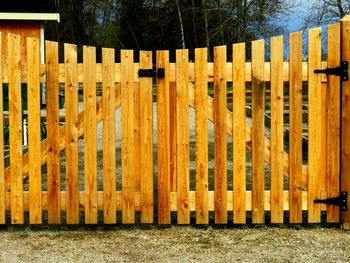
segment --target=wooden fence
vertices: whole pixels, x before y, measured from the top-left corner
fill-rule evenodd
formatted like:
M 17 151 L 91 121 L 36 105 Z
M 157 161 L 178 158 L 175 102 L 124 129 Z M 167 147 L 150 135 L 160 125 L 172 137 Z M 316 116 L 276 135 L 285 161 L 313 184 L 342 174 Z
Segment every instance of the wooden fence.
M 84 218 L 86 224 L 112 224 L 154 223 L 154 219 L 160 224 L 190 224 L 192 216 L 197 224 L 215 224 L 276 223 L 319 223 L 324 212 L 328 223 L 340 223 L 340 207 L 333 205 L 315 204 L 313 200 L 340 196 L 341 122 L 341 83 L 339 77 L 313 73 L 317 69 L 339 66 L 350 54 L 350 47 L 341 44 L 349 41 L 350 20 L 347 16 L 342 23 L 327 26 L 327 61 L 321 61 L 321 27 L 308 30 L 308 61 L 302 59 L 302 32 L 292 33 L 289 38 L 289 60 L 284 62 L 284 40 L 282 36 L 272 38 L 270 44 L 271 61 L 265 61 L 265 40 L 252 41 L 251 62 L 246 62 L 246 47 L 244 43 L 234 44 L 232 50 L 233 62 L 227 61 L 227 46 L 214 47 L 214 62 L 207 62 L 207 48 L 195 49 L 194 62 L 189 62 L 189 50 L 176 50 L 176 63 L 169 62 L 169 51 L 156 51 L 155 62 L 151 51 L 139 51 L 139 62 L 134 62 L 134 50 L 120 50 L 120 63 L 115 63 L 115 50 L 102 48 L 102 63 L 96 63 L 96 48 L 83 46 L 83 63 L 78 63 L 77 45 L 64 44 L 64 63 L 59 63 L 58 43 L 46 41 L 46 64 L 40 64 L 39 57 L 40 40 L 27 38 L 27 65 L 21 65 L 20 39 L 18 35 L 7 34 L 7 61 L 0 62 L 0 84 L 9 83 L 10 166 L 4 167 L 3 110 L 0 117 L 0 224 L 6 224 L 10 218 L 12 224 L 41 224 L 46 221 L 50 224 L 80 224 Z M 308 162 L 302 162 L 302 98 L 303 82 L 308 94 Z M 21 83 L 27 83 L 28 95 L 28 151 L 24 153 L 22 145 L 22 112 Z M 138 77 L 139 69 L 151 69 L 154 63 L 157 69 L 164 69 L 164 77 L 156 77 L 156 107 L 153 107 L 153 80 L 149 77 Z M 271 93 L 271 127 L 265 127 L 265 95 L 267 86 Z M 61 123 L 58 97 L 60 85 L 64 85 L 65 99 L 64 123 Z M 246 117 L 246 99 L 247 83 L 251 83 L 252 119 Z M 289 103 L 289 140 L 284 139 L 284 106 Z M 102 157 L 97 155 L 97 125 L 102 121 Z M 46 110 L 40 110 L 40 83 L 46 83 Z M 43 111 L 46 115 L 47 139 L 40 140 L 40 122 Z M 343 174 L 349 175 L 349 155 L 343 154 Z M 227 89 L 232 86 L 233 110 L 227 108 Z M 342 136 L 343 153 L 349 151 L 349 138 Z M 121 152 L 116 151 L 118 130 L 121 131 Z M 83 85 L 83 102 L 79 102 L 78 84 Z M 117 125 L 115 112 L 121 107 L 121 124 Z M 348 82 L 343 82 L 343 98 L 350 90 Z M 195 126 L 194 145 L 190 142 L 190 131 Z M 96 87 L 102 84 L 102 97 L 96 96 Z M 349 212 L 343 211 L 342 218 L 345 223 L 349 221 Z M 195 111 L 195 125 L 190 122 L 191 108 Z M 349 181 L 342 182 L 343 191 L 349 191 Z M 208 95 L 208 87 L 214 86 L 214 97 Z M 79 158 L 83 154 L 83 172 L 79 167 Z M 210 134 L 209 122 L 214 124 L 214 136 Z M 343 108 L 349 110 L 349 101 L 343 100 Z M 349 126 L 349 121 L 344 117 L 343 129 Z M 251 155 L 251 167 L 247 167 L 247 157 Z M 190 150 L 195 149 L 195 158 L 190 158 Z M 60 171 L 63 162 L 65 167 L 65 174 Z M 270 165 L 271 173 L 266 172 L 266 165 Z M 250 189 L 246 186 L 249 179 L 252 183 Z M 79 104 L 83 104 L 83 110 L 79 111 Z M 80 141 L 85 148 L 79 150 Z M 0 91 L 0 108 L 3 102 Z M 286 94 L 284 86 L 290 87 Z M 47 172 L 41 169 L 46 164 Z

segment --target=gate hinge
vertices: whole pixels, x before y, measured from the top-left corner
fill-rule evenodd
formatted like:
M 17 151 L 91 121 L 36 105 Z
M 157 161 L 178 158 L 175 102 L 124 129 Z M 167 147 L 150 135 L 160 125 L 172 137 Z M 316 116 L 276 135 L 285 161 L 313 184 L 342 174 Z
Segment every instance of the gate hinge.
M 348 71 L 348 61 L 341 61 L 341 63 L 339 67 L 323 69 L 324 70 L 314 70 L 314 73 L 323 73 L 327 75 L 331 75 L 340 76 L 342 81 L 346 81 L 349 80 Z
M 155 67 L 151 69 L 139 69 L 138 73 L 139 77 L 149 77 L 154 78 L 152 77 L 164 78 L 165 76 L 165 70 L 164 68 L 160 68 L 156 69 Z
M 341 211 L 347 211 L 348 207 L 347 202 L 348 192 L 344 191 L 340 193 L 340 196 L 336 197 L 319 200 L 319 199 L 314 200 L 314 203 L 319 203 L 323 204 L 334 205 L 339 206 Z

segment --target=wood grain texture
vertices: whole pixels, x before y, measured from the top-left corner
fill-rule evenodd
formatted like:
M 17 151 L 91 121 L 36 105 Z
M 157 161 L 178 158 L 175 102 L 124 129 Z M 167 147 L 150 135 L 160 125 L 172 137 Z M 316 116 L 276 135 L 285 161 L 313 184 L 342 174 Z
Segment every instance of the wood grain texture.
M 253 208 L 252 213 L 252 222 L 258 224 L 263 224 L 265 221 L 264 212 L 264 196 L 265 182 L 264 178 L 265 174 L 264 163 L 264 156 L 265 152 L 264 147 L 265 109 L 265 83 L 262 81 L 264 73 L 264 40 L 252 41 L 252 204 Z
M 4 162 L 4 135 L 3 126 L 4 128 L 3 121 L 3 110 L 0 110 L 0 224 L 4 224 L 6 223 L 5 202 L 5 193 L 6 183 L 5 179 Z M 3 55 L 3 46 L 2 44 L 3 34 L 4 33 L 0 32 L 0 87 L 3 87 L 3 70 L 4 64 Z M 3 109 L 3 89 L 0 89 L 0 109 Z
M 329 75 L 326 89 L 327 93 L 327 171 L 327 198 L 335 197 L 339 195 L 340 187 L 340 97 L 340 93 L 341 89 L 340 84 L 339 77 Z M 327 46 L 328 51 L 327 62 L 328 67 L 336 67 L 340 66 L 341 54 L 341 50 L 339 47 L 341 46 L 340 23 L 328 25 Z M 339 223 L 339 206 L 327 205 L 327 223 Z
M 40 117 L 40 87 L 39 76 L 40 54 L 40 44 L 38 39 L 31 38 L 27 38 L 27 62 L 28 81 L 27 85 L 28 91 L 28 145 L 29 163 L 31 164 L 29 167 L 29 202 L 30 206 L 29 211 L 29 219 L 31 224 L 42 224 L 41 192 L 42 190 L 41 183 L 41 153 L 40 144 L 41 140 Z
M 271 223 L 283 223 L 283 183 L 284 179 L 283 172 L 283 162 L 280 161 L 283 159 L 283 123 L 283 92 L 284 86 L 282 75 L 283 77 L 283 36 L 278 37 L 271 38 L 271 113 Z
M 177 185 L 178 209 L 177 214 L 178 224 L 190 224 L 189 196 L 190 179 L 189 172 L 189 97 L 188 84 L 189 80 L 188 73 L 188 50 L 176 50 L 176 90 L 177 106 L 176 110 L 177 116 Z
M 113 73 L 115 72 L 115 53 L 114 49 L 103 48 L 102 51 L 103 76 L 102 89 L 102 104 L 103 118 L 103 172 L 104 212 L 104 224 L 115 224 L 116 222 L 115 194 L 116 188 L 116 152 L 115 117 L 115 77 Z
M 134 128 L 134 92 L 133 69 L 133 62 L 134 56 L 132 50 L 121 50 L 121 87 L 122 109 L 122 195 L 123 193 L 122 202 L 122 224 L 131 224 L 135 223 L 135 206 L 134 202 L 135 180 L 134 156 L 135 151 Z
M 349 177 L 350 173 L 350 138 L 349 134 L 350 126 L 350 81 L 342 81 L 341 94 L 341 132 L 341 191 L 346 191 L 350 194 L 350 181 Z M 341 22 L 341 59 L 344 61 L 350 61 L 350 16 L 348 15 L 343 18 Z M 344 229 L 350 229 L 350 208 L 346 211 L 341 211 L 341 224 Z M 348 203 L 350 202 L 349 195 L 348 197 Z
M 314 74 L 314 70 L 321 68 L 321 28 L 314 28 L 309 30 L 308 48 L 309 62 L 308 102 L 308 114 L 309 112 L 308 125 L 309 132 L 308 139 L 308 167 L 309 171 L 308 196 L 308 223 L 319 223 L 321 219 L 320 212 L 320 204 L 315 204 L 313 200 L 321 198 L 320 177 L 324 177 L 325 170 L 322 170 L 322 162 L 327 162 L 324 158 L 325 151 L 322 148 L 322 123 L 323 119 L 322 112 L 322 100 L 321 79 L 319 74 Z
M 97 211 L 97 160 L 96 137 L 97 124 L 96 115 L 96 70 L 95 66 L 96 62 L 96 47 L 84 46 L 83 49 L 83 56 L 84 66 L 83 70 L 84 74 L 84 168 L 85 178 L 84 176 L 85 194 L 85 224 L 98 224 Z
M 47 115 L 47 146 L 48 150 L 47 159 L 48 181 L 48 191 L 49 195 L 48 212 L 48 224 L 61 224 L 60 197 L 60 177 L 59 142 L 60 131 L 59 128 L 59 97 L 58 74 L 58 43 L 56 42 L 46 41 L 46 54 L 47 76 L 46 95 L 47 109 L 46 107 Z
M 140 163 L 141 171 L 142 171 L 140 181 L 140 189 L 141 223 L 153 223 L 154 210 L 153 167 L 153 91 L 152 78 L 142 78 L 140 81 L 140 125 L 142 128 L 140 132 L 140 156 L 142 156 Z M 152 51 L 140 51 L 140 68 L 152 68 Z
M 157 68 L 165 68 L 165 78 L 157 78 L 157 112 L 158 156 L 158 224 L 171 224 L 170 209 L 170 120 L 169 89 L 169 75 L 168 71 L 169 67 L 169 51 L 157 51 L 156 56 L 156 64 Z
M 207 48 L 201 48 L 199 49 L 195 49 L 195 84 L 194 91 L 195 120 L 196 152 L 196 224 L 209 224 L 208 201 L 208 136 L 208 95 L 207 68 Z
M 226 78 L 226 72 L 223 67 L 226 63 L 226 46 L 214 47 L 214 110 L 213 114 L 214 120 L 214 178 L 215 202 L 215 224 L 227 224 L 227 156 L 226 133 L 226 89 L 227 85 Z
M 290 184 L 289 182 L 290 196 L 290 216 L 289 214 L 290 223 L 302 223 L 302 67 L 301 69 L 302 61 L 302 32 L 297 32 L 290 34 L 290 72 L 289 95 L 290 112 L 289 115 L 290 128 L 289 139 L 289 149 L 290 155 L 289 164 Z
M 176 128 L 177 120 L 177 115 L 176 104 L 177 100 L 176 95 L 177 95 L 176 88 L 176 82 L 173 82 L 169 83 L 169 96 L 170 118 L 170 191 L 172 192 L 176 192 L 177 190 L 177 126 Z
M 79 202 L 78 198 L 79 192 L 78 159 L 78 94 L 77 71 L 77 46 L 70 44 L 64 44 L 65 64 L 65 121 L 66 123 L 65 128 L 66 156 L 66 184 L 67 198 L 66 220 L 67 224 L 79 224 Z
M 22 110 L 21 87 L 20 74 L 21 76 L 21 58 L 20 39 L 19 35 L 7 34 L 8 42 L 8 54 L 7 52 L 8 60 L 9 84 L 9 117 L 10 139 L 10 162 L 11 170 L 10 168 L 11 180 L 11 224 L 24 224 L 23 201 L 23 188 L 22 165 Z
M 245 110 L 246 102 L 246 85 L 244 77 L 244 69 L 241 65 L 245 62 L 246 56 L 245 52 L 246 48 L 245 43 L 233 44 L 233 70 L 232 74 L 233 78 L 233 121 L 232 125 L 233 129 L 233 194 L 234 192 L 233 201 L 233 222 L 236 224 L 246 224 L 246 200 L 245 196 L 246 188 L 246 108 Z
M 135 190 L 140 191 L 141 176 L 140 163 L 141 165 L 140 144 L 140 135 L 142 127 L 140 125 L 140 114 L 141 116 L 140 107 L 140 83 L 135 82 L 134 85 L 134 166 L 135 172 L 134 170 L 135 183 L 134 181 L 135 186 Z

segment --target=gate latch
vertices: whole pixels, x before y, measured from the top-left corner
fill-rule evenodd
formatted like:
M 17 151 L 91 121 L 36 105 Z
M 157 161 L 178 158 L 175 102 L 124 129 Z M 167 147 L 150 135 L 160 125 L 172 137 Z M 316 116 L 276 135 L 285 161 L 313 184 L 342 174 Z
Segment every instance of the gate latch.
M 348 192 L 344 191 L 340 193 L 340 196 L 326 199 L 319 200 L 319 199 L 314 200 L 314 203 L 316 203 L 332 205 L 340 206 L 340 210 L 343 211 L 347 211 L 348 207 L 347 202 Z
M 164 68 L 160 68 L 156 69 L 155 67 L 151 69 L 139 69 L 138 73 L 139 77 L 149 77 L 154 78 L 152 77 L 164 78 L 165 76 L 165 70 Z
M 349 80 L 348 71 L 348 61 L 341 61 L 341 63 L 339 67 L 323 69 L 324 70 L 314 70 L 314 73 L 323 73 L 327 75 L 331 75 L 340 76 L 342 81 L 346 81 Z

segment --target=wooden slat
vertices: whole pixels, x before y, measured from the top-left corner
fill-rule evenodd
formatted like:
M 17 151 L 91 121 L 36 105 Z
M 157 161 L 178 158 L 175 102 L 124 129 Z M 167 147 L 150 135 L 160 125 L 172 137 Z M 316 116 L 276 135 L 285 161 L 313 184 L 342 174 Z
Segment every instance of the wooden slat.
M 315 204 L 313 200 L 321 198 L 320 183 L 320 177 L 323 177 L 325 171 L 322 171 L 322 162 L 325 162 L 324 155 L 324 149 L 322 149 L 322 135 L 321 131 L 322 127 L 322 100 L 321 79 L 319 74 L 314 74 L 314 70 L 321 68 L 321 28 L 315 28 L 309 30 L 308 48 L 309 64 L 308 102 L 309 117 L 308 122 L 309 133 L 308 138 L 308 166 L 309 172 L 308 195 L 308 223 L 319 223 L 321 219 L 320 214 L 320 204 Z
M 140 181 L 140 188 L 141 198 L 140 202 L 141 210 L 141 223 L 153 223 L 154 204 L 153 183 L 153 89 L 153 82 L 151 78 L 140 78 L 140 127 L 142 127 L 140 134 L 140 156 L 142 156 L 140 163 L 140 171 L 142 171 Z M 140 51 L 140 68 L 148 69 L 152 67 L 152 51 Z
M 207 97 L 208 92 L 207 71 L 207 48 L 202 48 L 198 49 L 195 49 L 195 125 L 196 133 L 195 131 L 196 141 L 196 224 L 209 224 L 208 201 L 208 153 L 208 101 Z
M 340 185 L 340 118 L 340 90 L 341 92 L 339 77 L 329 75 L 328 83 L 326 88 L 327 94 L 327 168 L 327 198 L 335 197 L 339 195 Z M 340 28 L 340 24 L 336 23 L 328 26 L 327 45 L 328 52 L 327 59 L 327 63 L 329 67 L 336 67 L 340 66 L 341 55 L 340 44 L 341 46 Z M 327 223 L 339 223 L 339 206 L 329 205 L 327 207 Z
M 284 126 L 283 117 L 283 88 L 284 90 L 283 81 L 283 36 L 278 37 L 271 38 L 271 143 L 271 209 L 271 223 L 283 223 L 283 162 L 280 161 L 283 159 L 283 124 Z
M 46 99 L 47 107 L 47 143 L 48 153 L 47 158 L 48 186 L 49 199 L 48 202 L 48 224 L 57 224 L 61 223 L 60 198 L 59 191 L 60 193 L 60 177 L 59 142 L 58 140 L 59 136 L 59 97 L 58 74 L 58 43 L 56 42 L 46 41 L 46 52 L 47 74 Z
M 29 163 L 31 164 L 29 167 L 29 215 L 31 224 L 42 224 L 41 191 L 41 159 L 40 152 L 41 154 L 40 144 L 41 140 L 40 117 L 40 84 L 39 80 L 40 50 L 40 44 L 39 39 L 27 38 L 27 53 L 28 91 L 28 141 Z
M 346 81 L 343 81 L 341 85 L 341 98 L 342 102 L 341 107 L 341 191 L 346 191 L 350 194 L 350 181 L 349 177 L 350 173 L 350 138 L 349 134 L 350 126 L 350 85 L 350 80 Z M 341 24 L 341 57 L 342 61 L 350 61 L 350 16 L 348 15 L 342 19 Z M 342 211 L 341 216 L 341 224 L 344 229 L 350 230 L 350 208 L 346 211 Z M 350 202 L 350 198 L 348 195 L 348 203 Z
M 6 187 L 4 168 L 4 143 L 3 122 L 3 89 L 1 88 L 0 91 L 0 224 L 5 224 L 6 222 L 5 211 L 5 185 Z M 0 32 L 0 87 L 2 87 L 3 87 L 3 55 L 2 48 L 3 50 L 2 43 L 3 39 L 2 32 Z
M 135 205 L 134 200 L 135 182 L 134 155 L 135 151 L 134 130 L 134 94 L 133 67 L 133 60 L 134 56 L 132 50 L 121 50 L 121 86 L 122 108 L 122 195 L 123 193 L 122 202 L 122 224 L 131 224 L 135 223 Z
M 265 104 L 265 83 L 262 81 L 264 73 L 264 40 L 252 41 L 252 205 L 253 209 L 252 214 L 252 222 L 254 223 L 261 224 L 265 222 L 264 213 L 264 196 L 265 182 L 264 177 L 265 173 L 264 168 L 264 128 L 265 122 L 264 118 Z
M 290 196 L 290 213 L 289 215 L 290 223 L 302 223 L 302 75 L 302 67 L 301 69 L 302 61 L 302 32 L 298 32 L 290 34 L 290 81 L 289 85 L 290 107 L 289 119 L 290 123 L 289 144 L 289 149 L 290 155 L 289 164 L 290 184 L 289 182 Z
M 83 47 L 84 73 L 84 145 L 84 150 L 85 194 L 85 224 L 97 224 L 98 219 L 97 216 L 97 160 L 96 137 L 97 124 L 96 117 L 96 70 L 95 66 L 96 60 L 96 47 L 85 46 Z
M 177 214 L 178 224 L 190 224 L 189 195 L 189 186 L 190 182 L 189 173 L 189 110 L 188 71 L 188 50 L 176 50 L 176 94 L 177 102 L 176 106 L 177 118 L 177 185 L 178 209 Z
M 79 224 L 79 202 L 78 198 L 79 188 L 78 165 L 78 99 L 77 66 L 77 45 L 66 44 L 64 45 L 65 63 L 66 67 L 65 78 L 65 119 L 66 149 L 66 189 L 67 193 L 66 214 L 66 220 L 67 224 Z
M 226 79 L 226 72 L 224 69 L 226 62 L 226 46 L 214 47 L 214 139 L 214 179 L 215 201 L 215 224 L 227 224 L 227 156 L 226 133 L 226 88 L 227 84 Z
M 115 195 L 113 194 L 116 190 L 116 149 L 115 120 L 114 100 L 115 96 L 115 78 L 114 74 L 115 68 L 115 53 L 114 49 L 103 48 L 102 51 L 103 77 L 102 91 L 103 101 L 102 109 L 103 111 L 103 174 L 104 212 L 104 224 L 115 224 L 116 222 Z
M 177 129 L 176 125 L 177 121 L 176 100 L 177 100 L 176 95 L 176 84 L 175 82 L 171 82 L 170 84 L 169 82 L 169 91 L 170 123 L 170 191 L 172 192 L 176 192 L 177 190 L 177 137 Z
M 134 85 L 134 167 L 135 171 L 134 173 L 135 179 L 134 185 L 135 183 L 135 190 L 140 191 L 141 175 L 140 164 L 141 160 L 140 151 L 140 134 L 141 130 L 140 121 L 140 83 L 135 82 Z
M 245 43 L 233 44 L 233 73 L 232 71 L 233 79 L 233 125 L 232 123 L 233 131 L 233 190 L 234 194 L 233 199 L 233 222 L 236 224 L 246 224 L 246 200 L 245 196 L 246 188 L 246 111 L 245 107 L 246 101 L 246 87 L 244 77 L 245 72 L 241 65 L 245 62 L 246 53 L 245 52 L 246 47 Z
M 157 136 L 158 146 L 158 192 L 158 224 L 171 224 L 170 209 L 170 116 L 169 109 L 170 111 L 169 102 L 169 75 L 168 71 L 169 67 L 169 51 L 157 51 L 156 56 L 156 64 L 157 68 L 165 68 L 165 78 L 157 78 L 157 130 L 158 138 Z
M 8 60 L 9 84 L 9 118 L 10 140 L 10 162 L 11 168 L 10 172 L 11 176 L 11 224 L 24 224 L 23 203 L 23 192 L 22 169 L 22 115 L 21 84 L 20 80 L 21 70 L 21 59 L 20 38 L 18 35 L 8 34 L 8 54 L 7 52 Z

